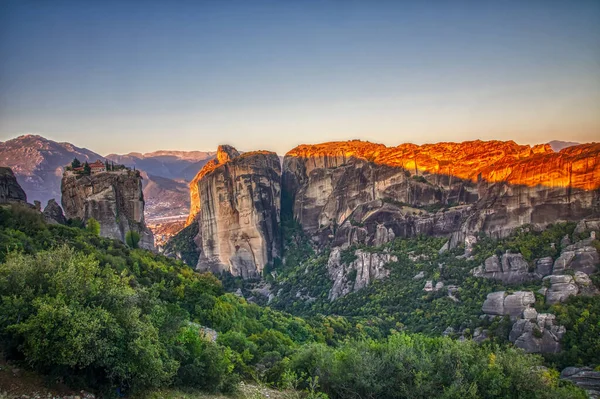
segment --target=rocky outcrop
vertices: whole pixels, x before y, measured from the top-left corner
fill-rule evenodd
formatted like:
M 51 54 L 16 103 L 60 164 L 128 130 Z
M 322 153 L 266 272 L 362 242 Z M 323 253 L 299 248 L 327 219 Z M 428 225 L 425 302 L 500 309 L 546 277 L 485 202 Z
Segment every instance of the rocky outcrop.
M 209 162 L 202 168 L 190 185 L 191 208 L 187 223 L 199 223 L 199 232 L 196 240 L 200 253 L 197 266 L 198 270 L 209 270 L 216 273 L 226 271 L 234 275 L 246 278 L 259 276 L 266 265 L 271 263 L 280 256 L 281 241 L 279 228 L 280 216 L 280 184 L 281 172 L 280 161 L 276 153 L 263 151 L 240 154 L 236 149 L 230 146 L 219 146 L 216 159 Z
M 593 238 L 589 238 L 568 246 L 564 248 L 559 257 L 555 261 L 553 269 L 553 274 L 563 274 L 567 270 L 583 272 L 589 275 L 593 273 L 597 270 L 600 263 L 600 258 L 598 252 L 592 245 Z
M 501 258 L 496 255 L 491 256 L 485 260 L 483 265 L 474 268 L 471 272 L 475 277 L 485 278 L 499 280 L 507 284 L 519 283 L 543 277 L 529 271 L 529 264 L 525 260 L 521 254 L 517 254 L 505 253 Z
M 139 172 L 128 170 L 98 173 L 87 176 L 80 176 L 67 171 L 63 176 L 61 188 L 62 194 L 62 204 L 66 218 L 79 218 L 85 221 L 93 217 L 100 223 L 100 235 L 106 237 L 125 241 L 126 234 L 130 231 L 137 232 L 140 236 L 139 247 L 149 249 L 154 249 L 152 232 L 146 227 L 144 217 L 144 201 L 141 178 Z
M 388 253 L 373 253 L 360 250 L 354 251 L 351 261 L 344 261 L 342 258 L 343 251 L 339 248 L 335 248 L 331 251 L 327 266 L 328 273 L 333 283 L 328 298 L 332 301 L 349 293 L 356 291 L 369 285 L 373 281 L 389 276 L 389 270 L 385 268 L 386 263 L 397 261 L 397 257 Z
M 568 297 L 578 295 L 585 295 L 587 296 L 596 295 L 598 291 L 587 274 L 577 271 L 573 276 L 569 275 L 551 275 L 544 278 L 544 281 L 548 283 L 549 287 L 545 292 L 546 303 L 551 304 L 559 302 L 564 302 Z
M 0 167 L 0 203 L 27 203 L 27 197 L 24 191 L 19 184 L 11 168 L 5 167 Z
M 587 392 L 588 396 L 593 399 L 600 398 L 600 372 L 588 367 L 567 367 L 561 371 L 560 378 L 566 380 L 570 381 Z
M 521 348 L 528 353 L 558 353 L 560 350 L 560 342 L 566 331 L 565 327 L 556 324 L 555 315 L 543 313 L 538 315 L 536 311 L 526 314 L 514 324 L 509 335 L 509 340 L 514 343 L 517 347 Z
M 66 224 L 67 220 L 64 215 L 62 208 L 58 204 L 55 199 L 51 199 L 46 206 L 43 211 L 43 215 L 46 222 L 50 224 Z
M 287 153 L 284 160 L 283 183 L 286 194 L 285 211 L 292 213 L 317 245 L 349 246 L 355 243 L 374 244 L 380 226 L 392 231 L 396 238 L 421 234 L 434 235 L 452 235 L 450 247 L 462 244 L 467 236 L 482 231 L 494 237 L 504 237 L 517 226 L 528 223 L 541 226 L 559 221 L 596 217 L 600 214 L 600 144 L 586 144 L 566 148 L 557 153 L 547 145 L 529 147 L 510 142 L 491 141 L 487 142 L 442 143 L 419 146 L 408 144 L 392 147 L 360 141 L 350 141 L 313 145 L 302 145 Z
M 504 291 L 499 291 L 488 294 L 486 299 L 483 304 L 482 310 L 486 315 L 495 316 L 504 316 L 519 317 L 523 314 L 524 310 L 529 309 L 535 302 L 535 295 L 530 291 L 519 291 L 509 294 Z

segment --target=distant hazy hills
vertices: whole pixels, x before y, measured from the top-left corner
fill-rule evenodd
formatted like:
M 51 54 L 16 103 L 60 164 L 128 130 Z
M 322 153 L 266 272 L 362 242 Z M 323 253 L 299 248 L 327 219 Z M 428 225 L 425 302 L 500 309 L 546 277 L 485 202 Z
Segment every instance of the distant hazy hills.
M 170 179 L 179 180 L 191 181 L 206 162 L 214 157 L 217 152 L 210 152 L 192 151 L 188 152 L 180 151 L 158 151 L 144 154 L 138 153 L 131 153 L 122 155 L 114 154 L 107 155 L 106 158 L 112 160 L 116 163 L 123 164 L 130 167 L 135 167 L 151 175 Z
M 74 146 L 73 144 L 56 142 L 37 135 L 26 135 L 0 143 L 0 166 L 8 166 L 13 170 L 19 183 L 25 191 L 29 202 L 40 200 L 44 206 L 49 199 L 55 198 L 60 204 L 61 193 L 60 186 L 64 166 L 70 163 L 74 157 L 82 161 L 91 161 L 108 159 L 138 169 L 142 171 L 147 218 L 187 214 L 189 209 L 189 192 L 188 183 L 209 159 L 214 157 L 215 152 L 186 151 L 159 151 L 145 154 L 133 153 L 123 155 L 111 154 L 105 157 L 87 149 Z
M 553 140 L 548 143 L 555 152 L 557 152 L 565 148 L 573 146 L 580 144 L 581 143 L 575 142 L 569 142 L 565 141 Z
M 28 202 L 33 203 L 34 200 L 40 200 L 44 206 L 49 199 L 55 198 L 60 203 L 61 193 L 60 186 L 64 166 L 72 161 L 75 157 L 82 161 L 94 161 L 98 159 L 105 159 L 101 155 L 84 148 L 77 147 L 69 143 L 58 143 L 37 135 L 24 135 L 0 144 L 0 165 L 10 167 L 15 174 L 19 183 L 27 194 Z

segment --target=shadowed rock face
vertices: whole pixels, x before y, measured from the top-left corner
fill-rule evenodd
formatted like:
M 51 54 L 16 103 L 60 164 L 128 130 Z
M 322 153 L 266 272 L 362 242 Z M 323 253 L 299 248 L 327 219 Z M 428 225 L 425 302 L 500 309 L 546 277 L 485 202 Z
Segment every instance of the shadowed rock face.
M 197 268 L 216 272 L 227 271 L 236 276 L 247 278 L 260 275 L 264 267 L 280 255 L 281 242 L 279 229 L 280 215 L 280 188 L 281 170 L 279 158 L 274 152 L 252 152 L 241 155 L 235 148 L 228 146 L 220 146 L 217 153 L 217 158 L 205 165 L 190 185 L 191 201 L 191 209 L 188 223 L 199 223 L 199 233 L 196 241 L 201 252 Z
M 131 230 L 139 233 L 140 237 L 139 247 L 153 250 L 154 246 L 153 235 L 146 225 L 144 219 L 144 201 L 141 178 L 138 172 L 129 171 L 99 173 L 88 176 L 77 176 L 67 171 L 63 177 L 61 187 L 62 195 L 62 204 L 66 218 L 80 218 L 85 221 L 91 218 L 95 219 L 100 223 L 101 231 L 101 236 L 125 241 L 126 233 Z
M 66 224 L 67 220 L 64 215 L 62 208 L 58 204 L 55 199 L 50 199 L 43 211 L 43 216 L 47 223 L 54 224 Z
M 284 211 L 292 213 L 318 245 L 346 246 L 355 243 L 373 244 L 380 226 L 390 229 L 396 237 L 420 235 L 452 235 L 451 247 L 461 243 L 471 233 L 482 231 L 495 237 L 504 237 L 517 226 L 528 223 L 540 225 L 600 216 L 600 144 L 588 144 L 566 148 L 556 154 L 548 145 L 522 146 L 510 141 L 447 143 L 418 146 L 409 144 L 393 147 L 358 141 L 299 146 L 286 154 L 283 167 Z
M 11 202 L 26 203 L 27 199 L 25 192 L 18 183 L 16 178 L 13 172 L 10 168 L 6 167 L 0 167 L 0 203 L 13 203 Z

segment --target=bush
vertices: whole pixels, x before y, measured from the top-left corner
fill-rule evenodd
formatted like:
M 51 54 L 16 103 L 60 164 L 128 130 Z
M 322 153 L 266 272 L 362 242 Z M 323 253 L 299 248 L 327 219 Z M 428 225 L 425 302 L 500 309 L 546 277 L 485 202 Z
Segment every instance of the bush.
M 90 218 L 87 222 L 86 227 L 87 231 L 94 235 L 99 236 L 101 227 L 99 222 L 95 219 L 94 218 Z
M 138 232 L 130 230 L 126 233 L 125 237 L 125 241 L 127 245 L 131 248 L 138 248 L 138 244 L 140 240 L 140 236 Z

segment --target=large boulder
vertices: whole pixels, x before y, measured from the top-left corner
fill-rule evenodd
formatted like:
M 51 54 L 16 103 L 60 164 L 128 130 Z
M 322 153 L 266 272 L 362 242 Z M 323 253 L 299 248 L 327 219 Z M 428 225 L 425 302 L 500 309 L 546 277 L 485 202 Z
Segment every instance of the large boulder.
M 496 255 L 487 258 L 483 264 L 471 270 L 471 273 L 476 277 L 498 280 L 508 284 L 514 284 L 543 278 L 539 273 L 544 273 L 549 274 L 547 263 L 548 259 L 544 258 L 536 262 L 535 272 L 529 272 L 529 265 L 520 253 L 516 254 L 506 253 L 501 258 Z M 550 266 L 552 261 L 550 257 Z
M 515 322 L 509 335 L 509 340 L 517 346 L 529 353 L 558 353 L 560 350 L 560 341 L 567 330 L 563 327 L 556 324 L 554 315 L 542 313 L 533 318 L 524 318 L 520 319 Z
M 569 275 L 551 275 L 544 278 L 544 281 L 548 283 L 550 287 L 545 291 L 546 303 L 553 304 L 560 302 L 564 302 L 568 297 L 578 295 L 585 295 L 589 296 L 598 294 L 598 290 L 594 285 L 588 275 L 582 272 L 577 271 L 573 276 Z
M 591 240 L 589 239 L 569 246 L 564 249 L 554 263 L 553 274 L 564 274 L 566 270 L 580 271 L 589 275 L 597 271 L 600 258 L 597 249 L 591 245 Z
M 482 309 L 483 313 L 492 316 L 503 316 L 507 315 L 513 317 L 520 317 L 523 313 L 524 310 L 530 308 L 535 302 L 535 295 L 530 291 L 519 291 L 509 294 L 504 291 L 499 291 L 488 294 L 486 299 L 483 304 Z
M 265 266 L 281 256 L 280 221 L 280 186 L 281 170 L 279 157 L 275 153 L 264 151 L 252 152 L 241 154 L 231 146 L 219 146 L 216 159 L 206 164 L 190 184 L 191 208 L 187 224 L 198 223 L 199 229 L 197 240 L 200 252 L 197 269 L 218 273 L 226 271 L 236 276 L 247 278 L 260 276 Z

